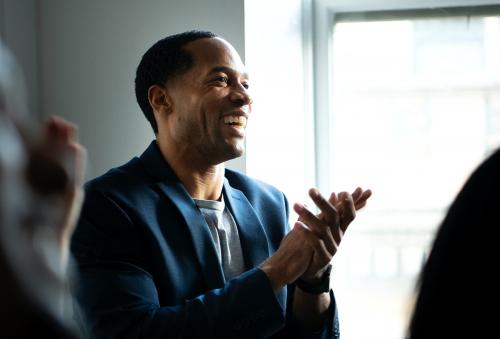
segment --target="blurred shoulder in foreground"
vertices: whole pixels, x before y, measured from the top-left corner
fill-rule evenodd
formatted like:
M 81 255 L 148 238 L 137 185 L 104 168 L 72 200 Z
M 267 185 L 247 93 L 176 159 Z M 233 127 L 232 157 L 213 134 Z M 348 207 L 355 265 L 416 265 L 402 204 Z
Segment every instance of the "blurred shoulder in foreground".
M 497 150 L 474 171 L 450 207 L 448 212 L 438 231 L 428 259 L 421 274 L 416 304 L 410 326 L 409 339 L 429 338 L 492 338 L 497 331 L 498 324 L 493 318 L 497 316 L 498 292 L 498 269 L 499 265 L 498 236 L 500 224 L 500 150 Z
M 76 127 L 63 119 L 52 117 L 40 127 L 28 119 L 24 97 L 21 72 L 11 54 L 0 42 L 0 274 L 2 278 L 0 282 L 0 338 L 25 338 L 39 336 L 53 338 L 79 338 L 72 321 L 70 296 L 67 290 L 66 274 L 69 260 L 69 243 L 80 208 L 83 195 L 82 184 L 86 155 L 85 149 L 76 141 Z

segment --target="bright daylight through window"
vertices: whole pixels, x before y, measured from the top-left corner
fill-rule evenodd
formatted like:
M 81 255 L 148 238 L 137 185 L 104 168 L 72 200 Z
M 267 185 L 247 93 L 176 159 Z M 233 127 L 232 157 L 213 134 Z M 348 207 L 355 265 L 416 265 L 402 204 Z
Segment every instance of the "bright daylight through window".
M 479 16 L 458 15 L 441 17 L 420 15 L 411 17 L 406 10 L 404 18 L 395 12 L 386 17 L 358 19 L 352 16 L 339 16 L 333 28 L 331 107 L 330 145 L 331 187 L 349 189 L 346 184 L 356 183 L 375 192 L 359 221 L 349 231 L 336 258 L 334 288 L 342 291 L 338 296 L 342 335 L 346 339 L 399 339 L 404 337 L 414 284 L 441 218 L 468 175 L 500 143 L 500 16 L 491 15 Z

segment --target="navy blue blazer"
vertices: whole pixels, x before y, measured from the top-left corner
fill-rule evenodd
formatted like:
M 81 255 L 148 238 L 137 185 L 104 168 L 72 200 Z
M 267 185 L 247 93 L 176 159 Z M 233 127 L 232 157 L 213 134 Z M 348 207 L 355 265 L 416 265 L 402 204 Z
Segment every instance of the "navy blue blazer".
M 143 154 L 95 179 L 86 184 L 86 196 L 80 219 L 72 239 L 71 250 L 77 265 L 77 275 L 74 281 L 74 293 L 90 337 L 101 338 L 286 338 L 300 337 L 338 338 L 337 314 L 333 294 L 330 319 L 321 333 L 311 334 L 302 333 L 295 326 L 286 306 L 291 302 L 293 285 L 274 293 L 266 275 L 257 266 L 274 252 L 289 229 L 287 199 L 276 188 L 226 168 L 223 189 L 224 199 L 238 226 L 246 271 L 230 281 L 225 281 L 207 223 L 191 197 L 161 154 L 154 140 Z

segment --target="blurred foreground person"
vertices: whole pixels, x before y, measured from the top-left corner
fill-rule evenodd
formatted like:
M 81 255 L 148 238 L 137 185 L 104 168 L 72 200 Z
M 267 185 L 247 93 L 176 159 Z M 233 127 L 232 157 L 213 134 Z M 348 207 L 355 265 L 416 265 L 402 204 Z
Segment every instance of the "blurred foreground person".
M 497 151 L 481 164 L 470 177 L 454 201 L 437 233 L 430 255 L 422 271 L 417 299 L 410 325 L 409 339 L 435 338 L 498 338 L 498 323 L 492 318 L 497 316 L 498 294 L 498 273 L 499 251 L 495 244 L 498 238 L 500 222 L 500 150 Z
M 78 338 L 71 321 L 70 302 L 65 279 L 69 258 L 69 243 L 80 208 L 83 195 L 82 186 L 85 151 L 76 141 L 76 127 L 60 118 L 51 118 L 41 127 L 31 126 L 27 118 L 21 114 L 26 112 L 21 72 L 7 49 L 0 42 L 0 277 L 0 338 L 29 338 L 41 336 L 47 338 Z

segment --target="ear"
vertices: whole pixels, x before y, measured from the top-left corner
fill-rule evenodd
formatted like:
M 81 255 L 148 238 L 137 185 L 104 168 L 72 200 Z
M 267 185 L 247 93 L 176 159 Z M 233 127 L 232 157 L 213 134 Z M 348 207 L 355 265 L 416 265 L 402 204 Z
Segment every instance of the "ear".
M 172 108 L 172 101 L 170 97 L 166 88 L 162 86 L 156 85 L 152 85 L 148 90 L 148 99 L 151 106 L 155 115 L 159 113 L 162 114 L 167 114 L 171 112 Z

